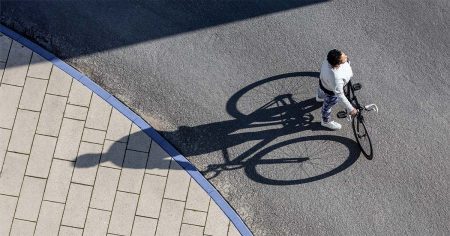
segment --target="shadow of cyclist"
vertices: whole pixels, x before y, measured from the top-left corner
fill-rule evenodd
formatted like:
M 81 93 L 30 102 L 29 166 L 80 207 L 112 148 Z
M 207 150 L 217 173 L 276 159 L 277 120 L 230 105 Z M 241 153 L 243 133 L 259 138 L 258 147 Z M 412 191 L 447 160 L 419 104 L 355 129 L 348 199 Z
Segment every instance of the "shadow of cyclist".
M 321 108 L 321 103 L 317 103 L 314 98 L 300 100 L 288 92 L 276 94 L 272 99 L 248 114 L 240 114 L 236 107 L 240 97 L 255 87 L 293 77 L 318 77 L 318 72 L 298 72 L 274 76 L 257 82 L 246 87 L 237 92 L 229 101 L 227 105 L 227 111 L 234 117 L 233 119 L 195 126 L 180 126 L 176 131 L 157 131 L 164 137 L 174 143 L 179 151 L 187 157 L 191 157 L 218 151 L 222 152 L 224 163 L 220 164 L 210 164 L 202 173 L 206 175 L 213 173 L 208 178 L 213 178 L 224 170 L 232 170 L 244 168 L 248 177 L 258 182 L 269 184 L 296 184 L 314 181 L 333 175 L 347 168 L 356 161 L 359 155 L 355 149 L 354 141 L 346 138 L 335 136 L 316 136 L 304 137 L 282 142 L 290 144 L 297 142 L 318 141 L 332 141 L 340 143 L 351 150 L 348 157 L 332 169 L 316 176 L 289 181 L 282 181 L 272 180 L 264 177 L 256 171 L 256 166 L 261 164 L 268 165 L 305 163 L 311 160 L 311 157 L 287 158 L 281 157 L 269 160 L 261 157 L 282 146 L 276 145 L 265 147 L 270 143 L 278 138 L 307 130 L 323 130 L 319 122 L 314 122 L 312 112 Z M 148 149 L 137 151 L 126 145 L 132 140 L 142 139 L 144 132 L 140 131 L 125 137 L 109 146 L 105 146 L 101 154 L 87 154 L 79 156 L 75 165 L 78 168 L 87 168 L 98 164 L 119 167 L 137 169 L 145 168 L 155 170 L 168 169 L 171 158 L 154 141 Z M 257 143 L 244 152 L 239 153 L 235 156 L 230 157 L 228 149 L 250 141 L 257 141 Z

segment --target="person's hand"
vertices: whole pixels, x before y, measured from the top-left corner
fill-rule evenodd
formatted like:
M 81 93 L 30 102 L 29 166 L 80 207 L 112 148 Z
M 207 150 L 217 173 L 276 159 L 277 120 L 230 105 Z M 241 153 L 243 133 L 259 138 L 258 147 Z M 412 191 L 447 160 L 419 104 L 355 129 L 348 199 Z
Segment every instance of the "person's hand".
M 351 116 L 354 117 L 356 116 L 358 112 L 357 109 L 353 108 L 353 109 L 350 113 Z

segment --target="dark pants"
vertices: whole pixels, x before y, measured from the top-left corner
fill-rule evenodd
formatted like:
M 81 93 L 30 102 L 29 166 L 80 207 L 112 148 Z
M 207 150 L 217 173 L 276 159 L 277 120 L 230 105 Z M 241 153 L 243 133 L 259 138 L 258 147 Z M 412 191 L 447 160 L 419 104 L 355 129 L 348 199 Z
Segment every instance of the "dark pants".
M 318 89 L 318 97 L 324 99 L 321 111 L 322 116 L 322 120 L 325 122 L 327 122 L 331 121 L 331 109 L 338 101 L 338 97 L 335 95 L 331 95 L 327 94 L 324 92 L 319 88 Z

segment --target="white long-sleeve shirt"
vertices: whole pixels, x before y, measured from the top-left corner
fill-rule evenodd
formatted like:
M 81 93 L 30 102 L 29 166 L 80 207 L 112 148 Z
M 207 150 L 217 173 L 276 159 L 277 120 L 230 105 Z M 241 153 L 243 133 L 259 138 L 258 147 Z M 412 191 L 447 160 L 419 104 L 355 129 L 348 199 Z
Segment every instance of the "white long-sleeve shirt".
M 353 110 L 353 107 L 346 97 L 344 93 L 343 88 L 350 80 L 353 74 L 350 64 L 348 62 L 341 64 L 338 68 L 334 68 L 329 64 L 327 60 L 324 60 L 321 67 L 320 74 L 320 79 L 324 87 L 328 90 L 333 91 L 340 101 L 344 104 L 348 111 Z

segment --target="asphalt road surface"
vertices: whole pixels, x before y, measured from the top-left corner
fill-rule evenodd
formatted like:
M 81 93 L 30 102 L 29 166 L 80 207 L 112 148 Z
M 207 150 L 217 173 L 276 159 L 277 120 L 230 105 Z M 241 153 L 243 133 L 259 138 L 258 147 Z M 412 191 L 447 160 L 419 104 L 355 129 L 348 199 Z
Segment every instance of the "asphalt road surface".
M 442 235 L 450 232 L 450 107 L 450 62 L 450 4 L 449 0 L 321 1 L 76 1 L 1 1 L 1 23 L 32 39 L 89 76 L 144 117 L 207 177 L 243 218 L 255 235 L 370 235 L 377 234 Z M 340 48 L 350 56 L 355 76 L 353 80 L 364 84 L 358 95 L 363 102 L 379 104 L 380 112 L 367 117 L 376 155 L 372 161 L 365 159 L 354 140 L 350 124 L 342 120 L 343 130 L 334 132 L 320 128 L 320 105 L 313 100 L 320 65 L 329 49 Z

